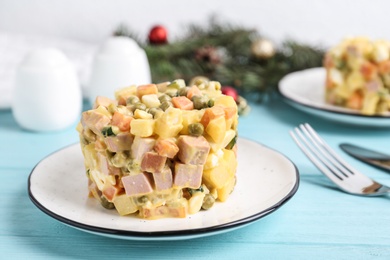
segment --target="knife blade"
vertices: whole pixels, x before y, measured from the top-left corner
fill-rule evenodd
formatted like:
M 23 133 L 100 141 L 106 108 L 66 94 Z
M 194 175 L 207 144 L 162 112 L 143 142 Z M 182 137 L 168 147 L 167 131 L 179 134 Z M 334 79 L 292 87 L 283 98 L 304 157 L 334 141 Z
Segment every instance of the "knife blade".
M 374 166 L 384 170 L 390 172 L 390 155 L 375 151 L 355 145 L 347 143 L 343 143 L 339 145 L 339 147 L 348 154 L 355 158 L 360 160 L 366 163 Z

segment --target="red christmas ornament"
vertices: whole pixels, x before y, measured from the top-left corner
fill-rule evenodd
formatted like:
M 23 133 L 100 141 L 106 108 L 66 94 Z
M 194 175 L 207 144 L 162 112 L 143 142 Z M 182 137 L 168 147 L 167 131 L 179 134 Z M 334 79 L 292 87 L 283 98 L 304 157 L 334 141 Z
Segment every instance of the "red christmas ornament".
M 166 28 L 160 25 L 157 25 L 152 28 L 149 33 L 148 38 L 150 44 L 163 44 L 167 43 L 167 32 Z
M 237 102 L 238 97 L 238 93 L 235 88 L 229 86 L 225 86 L 220 90 L 222 90 L 222 94 L 230 96 Z

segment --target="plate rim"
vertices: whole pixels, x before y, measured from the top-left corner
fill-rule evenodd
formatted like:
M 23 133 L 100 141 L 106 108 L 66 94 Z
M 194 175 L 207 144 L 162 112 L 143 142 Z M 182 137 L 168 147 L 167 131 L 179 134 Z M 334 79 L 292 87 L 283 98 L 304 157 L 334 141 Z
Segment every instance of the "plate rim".
M 326 104 L 328 107 L 319 106 L 304 97 L 306 102 L 301 101 L 296 99 L 287 93 L 286 92 L 287 87 L 284 86 L 288 85 L 284 83 L 292 78 L 290 77 L 295 77 L 300 74 L 309 73 L 317 73 L 320 71 L 325 71 L 324 67 L 315 67 L 311 68 L 302 70 L 289 73 L 280 80 L 278 84 L 278 89 L 283 98 L 292 103 L 303 106 L 307 108 L 314 109 L 318 111 L 326 112 L 338 115 L 342 115 L 361 118 L 370 119 L 377 119 L 382 120 L 390 119 L 390 115 L 366 115 L 362 114 L 357 111 L 352 110 L 341 107 L 335 106 L 330 104 Z
M 27 185 L 28 191 L 28 195 L 33 204 L 45 214 L 53 218 L 61 223 L 80 230 L 91 233 L 104 236 L 112 236 L 119 238 L 133 240 L 149 239 L 152 240 L 164 240 L 186 238 L 195 238 L 221 233 L 251 224 L 274 212 L 290 200 L 296 193 L 300 184 L 300 176 L 299 171 L 295 163 L 282 153 L 263 144 L 254 140 L 248 138 L 238 137 L 240 139 L 255 143 L 275 152 L 291 163 L 294 169 L 295 178 L 295 182 L 289 192 L 273 205 L 255 214 L 233 221 L 217 225 L 201 228 L 178 230 L 152 231 L 141 231 L 113 229 L 85 224 L 62 216 L 55 213 L 43 205 L 39 201 L 34 195 L 31 189 L 32 186 L 31 179 L 37 166 L 46 159 L 55 154 L 78 144 L 78 142 L 60 148 L 50 153 L 44 157 L 34 166 L 29 175 Z

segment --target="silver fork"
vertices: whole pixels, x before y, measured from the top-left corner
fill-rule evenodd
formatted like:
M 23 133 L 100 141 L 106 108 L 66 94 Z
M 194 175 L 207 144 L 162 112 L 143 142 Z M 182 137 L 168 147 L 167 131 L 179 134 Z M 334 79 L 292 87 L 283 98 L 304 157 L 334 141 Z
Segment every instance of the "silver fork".
M 338 186 L 342 190 L 350 194 L 366 196 L 380 196 L 390 193 L 390 187 L 384 185 L 379 183 L 354 169 L 343 160 L 318 134 L 308 123 L 302 124 L 290 131 L 290 134 L 298 146 L 309 159 L 321 172 Z

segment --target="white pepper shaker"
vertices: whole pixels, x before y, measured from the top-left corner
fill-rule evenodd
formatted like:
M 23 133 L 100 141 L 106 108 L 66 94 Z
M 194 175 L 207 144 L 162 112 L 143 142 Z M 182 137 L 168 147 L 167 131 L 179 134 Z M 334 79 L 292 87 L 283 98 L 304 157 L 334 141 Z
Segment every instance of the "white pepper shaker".
M 13 99 L 12 108 L 13 115 L 18 124 L 24 129 L 34 131 L 55 131 L 64 129 L 74 124 L 81 114 L 82 106 L 82 94 L 78 78 L 74 67 L 65 55 L 60 51 L 56 49 L 39 49 L 34 50 L 27 54 L 17 69 L 16 74 Z
M 151 83 L 151 76 L 149 64 L 145 51 L 132 39 L 128 37 L 118 36 L 120 37 L 112 37 L 106 40 L 100 47 L 97 53 L 95 54 L 88 88 L 88 96 L 91 103 L 94 103 L 96 96 L 104 96 L 114 98 L 115 91 L 121 88 L 126 87 L 132 84 L 147 84 Z

